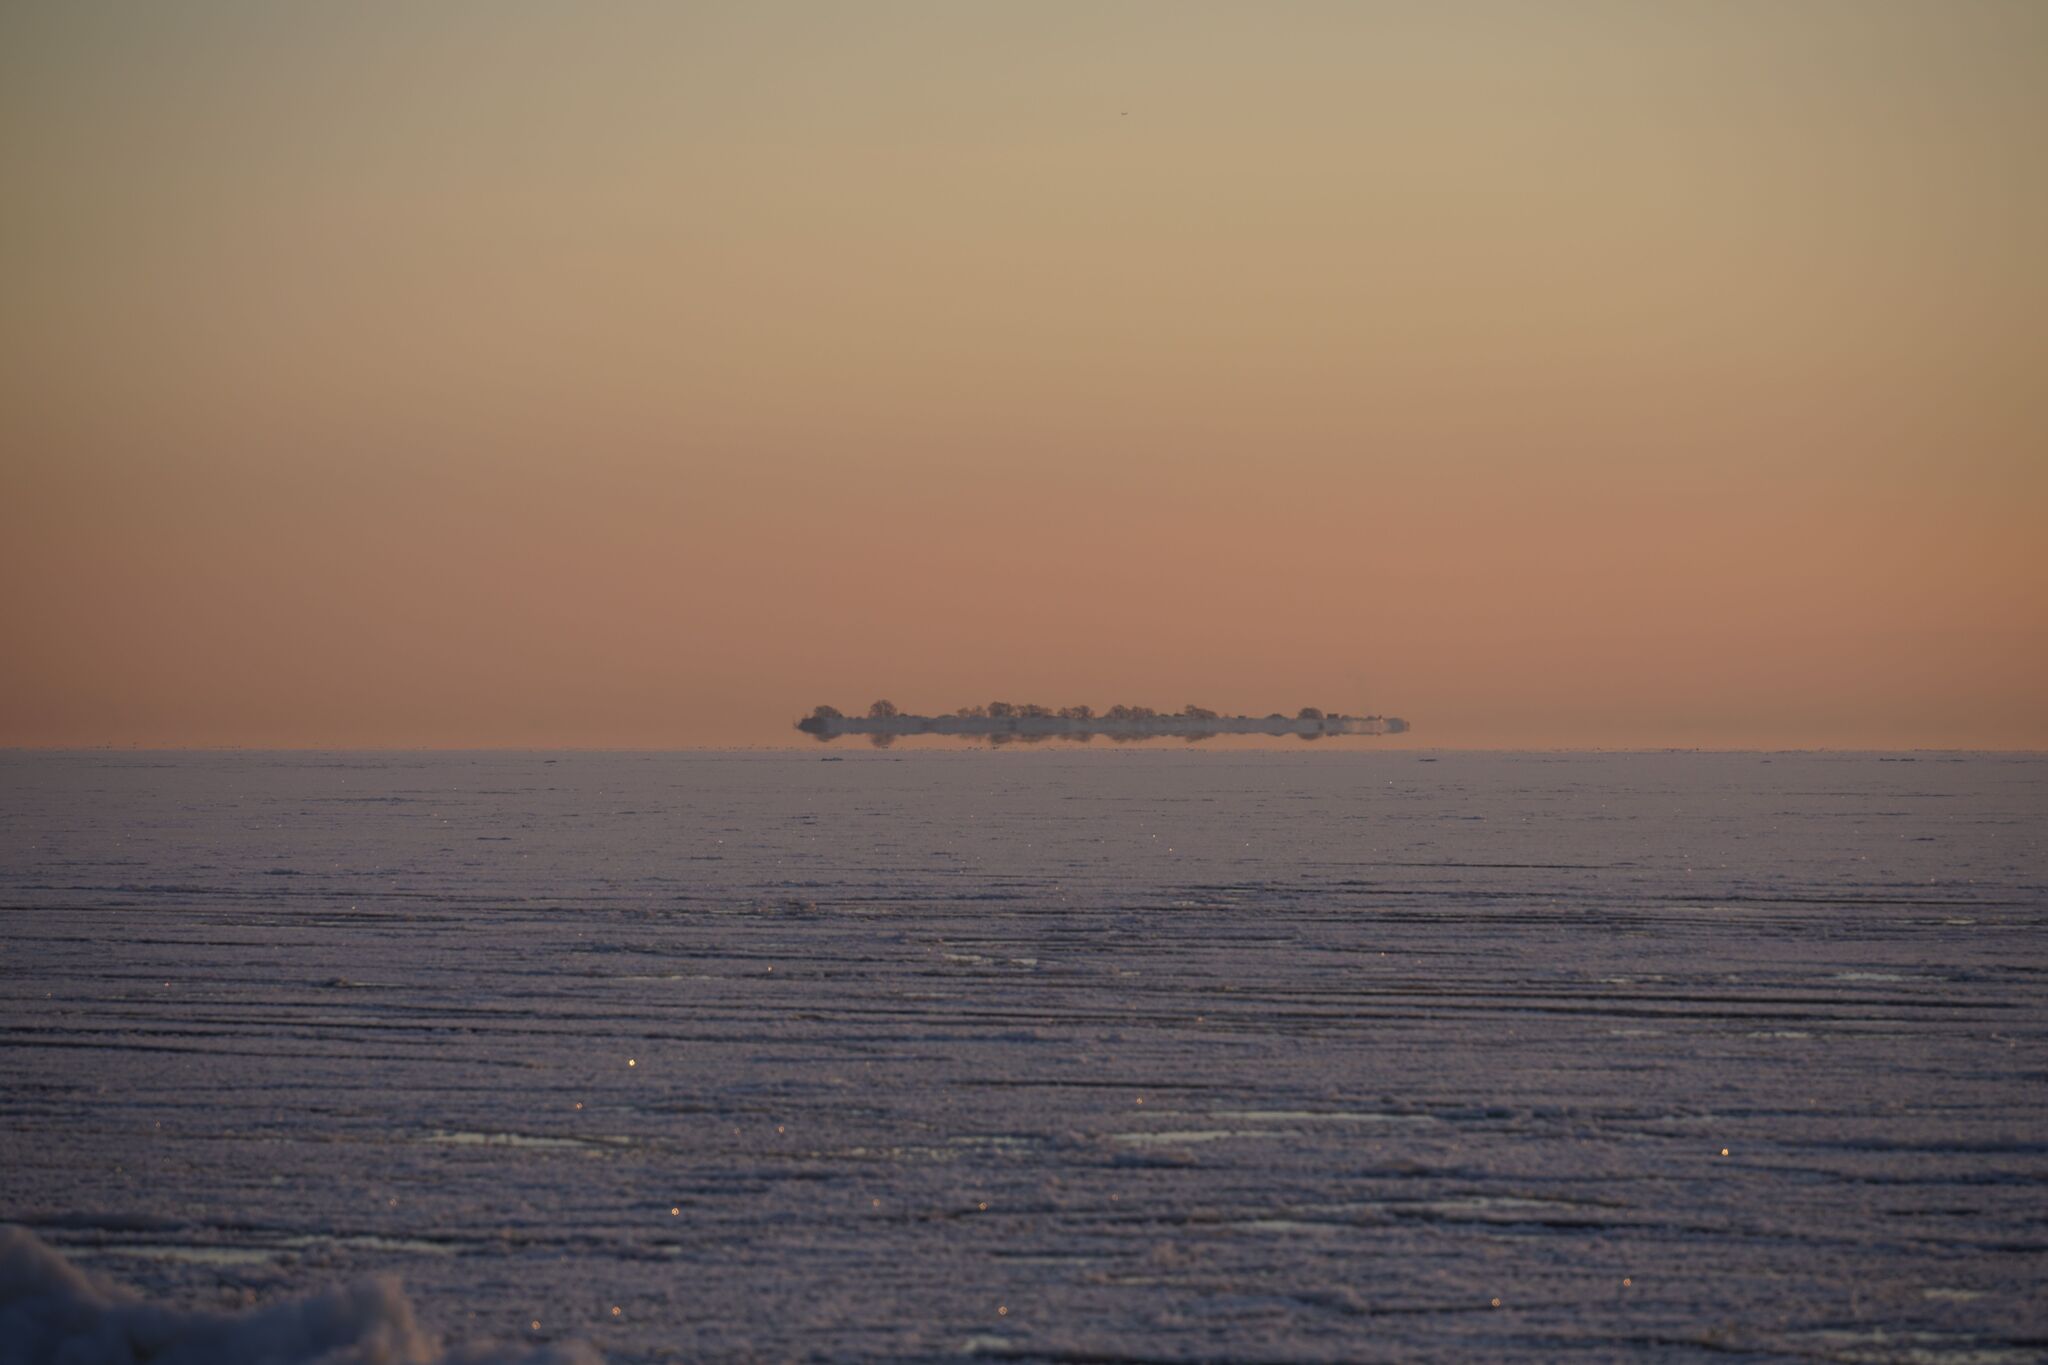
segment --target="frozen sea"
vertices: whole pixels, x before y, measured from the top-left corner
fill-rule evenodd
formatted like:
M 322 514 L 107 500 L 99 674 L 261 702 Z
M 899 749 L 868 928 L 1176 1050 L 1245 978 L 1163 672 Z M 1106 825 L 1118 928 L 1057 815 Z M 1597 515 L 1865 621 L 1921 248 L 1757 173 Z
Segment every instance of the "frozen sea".
M 633 753 L 0 753 L 0 1222 L 19 1225 L 0 1261 L 0 1313 L 149 1316 L 62 1278 L 75 1266 L 232 1342 L 236 1317 L 326 1293 L 337 1341 L 354 1329 L 334 1286 L 399 1275 L 420 1331 L 386 1356 L 426 1355 L 426 1336 L 519 1349 L 584 1340 L 611 1361 L 938 1360 L 1108 1361 L 1603 1360 L 2040 1361 L 2048 1338 L 2048 755 L 1415 753 L 1364 742 L 1293 752 L 1167 749 Z M 26 1358 L 18 1321 L 0 1359 Z

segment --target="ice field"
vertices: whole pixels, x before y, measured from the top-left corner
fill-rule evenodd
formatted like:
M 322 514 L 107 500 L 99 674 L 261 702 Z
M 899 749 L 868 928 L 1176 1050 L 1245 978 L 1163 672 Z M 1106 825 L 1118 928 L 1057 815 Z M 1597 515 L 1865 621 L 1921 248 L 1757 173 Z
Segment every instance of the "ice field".
M 582 1341 L 609 1361 L 901 1360 L 1180 1361 L 1772 1359 L 1977 1364 L 2042 1360 L 2048 1339 L 2048 756 L 1931 754 L 1420 754 L 1353 740 L 1287 752 L 1170 748 L 618 754 L 0 753 L 0 1221 L 26 1230 L 0 1241 L 0 1359 L 97 1331 L 79 1361 L 119 1360 L 139 1331 L 182 1342 L 184 1365 L 275 1347 L 279 1358 L 507 1358 Z

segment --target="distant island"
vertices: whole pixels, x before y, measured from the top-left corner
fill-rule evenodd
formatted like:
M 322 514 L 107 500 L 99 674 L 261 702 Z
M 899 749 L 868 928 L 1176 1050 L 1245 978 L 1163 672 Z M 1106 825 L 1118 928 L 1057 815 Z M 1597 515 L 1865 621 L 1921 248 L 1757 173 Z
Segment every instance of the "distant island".
M 1306 706 L 1290 717 L 1276 712 L 1263 717 L 1223 714 L 1190 704 L 1177 712 L 1160 712 L 1148 707 L 1115 705 L 1100 713 L 1085 705 L 1057 708 L 997 701 L 935 716 L 904 713 L 885 699 L 872 704 L 865 715 L 851 716 L 824 704 L 796 723 L 796 729 L 826 742 L 844 735 L 863 735 L 881 746 L 900 736 L 933 735 L 985 738 L 997 744 L 1063 739 L 1085 742 L 1098 736 L 1117 741 L 1172 737 L 1194 740 L 1223 735 L 1292 736 L 1308 740 L 1332 736 L 1398 734 L 1411 728 L 1399 717 L 1353 716 Z

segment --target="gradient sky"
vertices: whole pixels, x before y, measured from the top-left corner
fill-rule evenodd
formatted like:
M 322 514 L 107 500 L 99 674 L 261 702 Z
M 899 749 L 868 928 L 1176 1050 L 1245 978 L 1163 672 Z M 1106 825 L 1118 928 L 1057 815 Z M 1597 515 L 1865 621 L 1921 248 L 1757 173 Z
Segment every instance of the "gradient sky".
M 2045 746 L 2048 730 L 2048 4 L 2014 3 L 956 4 L 80 3 L 0 8 L 0 744 L 645 745 L 780 743 L 814 702 L 937 710 L 990 699 L 1396 712 L 1433 746 Z

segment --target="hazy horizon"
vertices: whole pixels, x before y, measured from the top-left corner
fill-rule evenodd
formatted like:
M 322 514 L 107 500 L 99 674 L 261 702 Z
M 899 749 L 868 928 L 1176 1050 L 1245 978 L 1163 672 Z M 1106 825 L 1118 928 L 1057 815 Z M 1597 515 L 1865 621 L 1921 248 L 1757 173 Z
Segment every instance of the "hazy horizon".
M 994 744 L 983 738 L 930 735 L 897 736 L 881 751 L 860 738 L 848 736 L 825 741 L 801 735 L 789 740 L 668 745 L 478 744 L 346 745 L 100 743 L 79 745 L 45 744 L 0 744 L 0 753 L 84 753 L 109 752 L 213 754 L 243 752 L 255 754 L 329 753 L 372 754 L 548 753 L 575 754 L 811 753 L 821 756 L 918 751 L 941 753 L 970 751 L 1103 753 L 1248 752 L 1367 754 L 1382 749 L 1411 753 L 1527 755 L 1552 754 L 1828 754 L 2028 756 L 2048 753 L 2044 747 L 1977 748 L 1927 745 L 1880 748 L 1841 746 L 1675 745 L 1604 746 L 1536 745 L 1517 747 L 1421 743 L 1413 733 L 1383 736 L 1334 736 L 1313 740 L 1255 735 L 1218 735 L 1192 740 L 1169 736 L 1116 740 L 1100 737 L 1084 743 L 1056 737 Z
M 674 748 L 805 743 L 788 726 L 820 701 L 949 709 L 1000 695 L 1258 712 L 1307 704 L 1411 719 L 1389 749 L 2040 749 L 2048 746 L 2048 390 L 2048 7 L 1994 3 L 1255 5 L 722 5 L 574 10 L 524 3 L 309 9 L 209 0 L 161 8 L 12 7 L 0 15 L 0 165 L 14 194 L 0 234 L 0 747 Z

